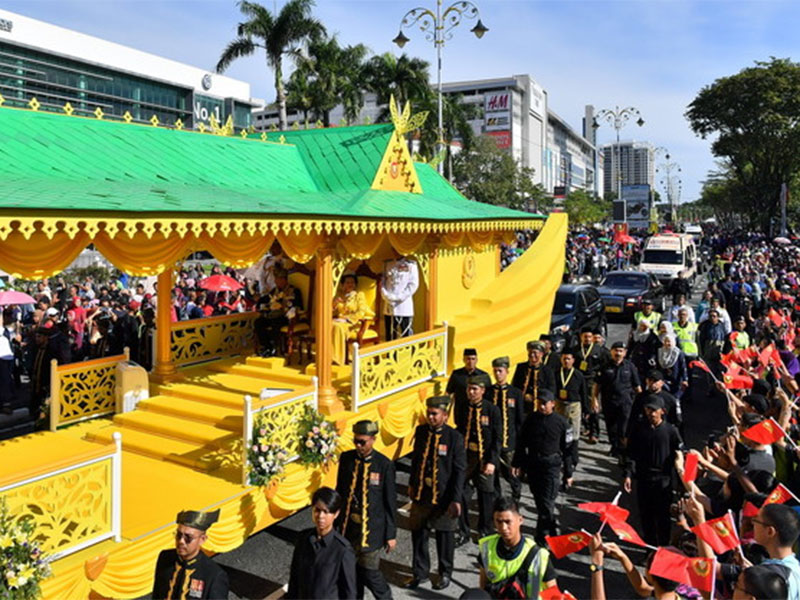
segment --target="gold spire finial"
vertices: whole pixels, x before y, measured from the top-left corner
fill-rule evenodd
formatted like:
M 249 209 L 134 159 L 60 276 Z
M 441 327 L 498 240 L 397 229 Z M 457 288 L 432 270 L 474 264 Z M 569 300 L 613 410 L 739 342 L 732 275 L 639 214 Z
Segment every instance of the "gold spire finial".
M 400 113 L 399 106 L 395 100 L 393 93 L 390 98 L 390 111 L 392 122 L 400 135 L 403 135 L 408 132 L 420 128 L 426 120 L 428 115 L 428 111 L 424 111 L 411 116 L 411 106 L 408 100 Z

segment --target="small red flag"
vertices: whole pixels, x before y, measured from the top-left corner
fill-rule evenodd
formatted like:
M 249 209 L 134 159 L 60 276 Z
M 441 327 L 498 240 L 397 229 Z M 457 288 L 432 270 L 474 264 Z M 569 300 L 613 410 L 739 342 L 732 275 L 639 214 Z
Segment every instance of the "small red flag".
M 701 523 L 691 528 L 692 531 L 710 546 L 716 554 L 720 554 L 738 547 L 740 543 L 730 513 L 727 513 L 721 517 Z
M 773 504 L 773 503 L 782 504 L 793 498 L 797 501 L 797 497 L 787 488 L 783 484 L 779 483 L 768 496 L 762 505 Z
M 579 551 L 588 546 L 591 539 L 590 534 L 580 531 L 574 532 L 558 536 L 546 536 L 545 538 L 547 543 L 555 557 L 559 559 L 569 554 Z
M 629 515 L 629 511 L 615 504 L 607 502 L 590 502 L 586 503 L 578 504 L 578 509 L 597 514 L 602 520 L 626 521 Z
M 705 362 L 700 360 L 696 360 L 689 363 L 689 368 L 698 368 L 710 374 L 711 374 L 711 370 Z
M 686 483 L 691 483 L 697 478 L 698 469 L 699 455 L 693 452 L 689 452 L 685 457 L 683 481 Z
M 759 363 L 763 366 L 767 366 L 768 365 L 773 353 L 774 347 L 770 344 L 760 351 L 758 358 Z
M 779 350 L 777 348 L 772 351 L 771 359 L 776 367 L 781 368 L 784 366 L 780 354 Z
M 769 318 L 776 327 L 780 327 L 784 324 L 784 320 L 783 316 L 772 308 L 771 308 L 768 313 Z
M 631 525 L 624 521 L 610 520 L 608 522 L 609 527 L 613 530 L 620 540 L 624 541 L 644 547 L 648 546 L 641 538 L 636 530 Z
M 659 548 L 654 557 L 649 570 L 651 574 L 692 586 L 699 590 L 711 592 L 714 580 L 714 560 L 705 558 L 690 558 L 664 548 Z
M 753 517 L 757 515 L 760 509 L 754 504 L 749 501 L 746 501 L 744 506 L 742 510 L 742 517 Z
M 538 596 L 540 600 L 576 600 L 574 596 L 567 591 L 563 591 L 559 590 L 558 586 L 554 585 L 549 587 L 544 590 L 539 592 L 539 596 Z
M 734 372 L 738 369 L 730 370 L 723 375 L 723 380 L 724 384 L 727 389 L 750 389 L 754 386 L 753 378 L 745 374 L 741 374 L 741 372 Z
M 743 436 L 760 444 L 772 444 L 782 439 L 785 433 L 775 420 L 771 418 L 749 428 L 742 432 Z

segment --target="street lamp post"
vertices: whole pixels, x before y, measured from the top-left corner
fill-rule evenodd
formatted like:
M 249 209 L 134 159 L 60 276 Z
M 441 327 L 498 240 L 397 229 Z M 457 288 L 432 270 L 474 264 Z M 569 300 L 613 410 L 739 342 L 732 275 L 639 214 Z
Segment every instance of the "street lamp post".
M 616 105 L 614 109 L 604 109 L 598 112 L 594 119 L 592 126 L 596 129 L 600 126 L 600 121 L 604 120 L 608 123 L 613 126 L 616 131 L 616 145 L 617 159 L 616 163 L 617 187 L 617 199 L 622 202 L 623 208 L 623 222 L 627 224 L 627 207 L 622 197 L 622 175 L 621 162 L 620 139 L 620 131 L 632 117 L 638 117 L 636 122 L 639 127 L 644 126 L 644 121 L 639 110 L 634 107 L 629 107 L 621 108 Z M 612 175 L 615 171 L 614 158 L 614 154 L 612 151 Z
M 677 218 L 676 207 L 679 196 L 681 183 L 679 177 L 673 174 L 675 171 L 680 174 L 681 168 L 678 163 L 670 160 L 670 155 L 668 152 L 665 156 L 666 162 L 662 163 L 657 169 L 665 175 L 661 181 L 667 196 L 667 201 L 670 205 L 670 209 L 672 217 L 672 221 L 677 224 Z
M 477 24 L 470 30 L 479 40 L 488 30 L 481 21 L 478 8 L 471 2 L 467 0 L 462 0 L 455 2 L 443 10 L 442 5 L 442 0 L 436 0 L 436 12 L 424 7 L 419 7 L 409 10 L 401 20 L 399 34 L 392 40 L 401 50 L 410 39 L 404 33 L 403 28 L 418 25 L 420 30 L 425 34 L 425 39 L 433 43 L 437 52 L 438 129 L 437 134 L 437 153 L 440 153 L 444 145 L 443 121 L 442 62 L 442 49 L 446 41 L 452 38 L 452 30 L 460 24 L 463 19 L 477 19 Z M 438 167 L 439 174 L 443 173 L 443 160 L 439 160 Z

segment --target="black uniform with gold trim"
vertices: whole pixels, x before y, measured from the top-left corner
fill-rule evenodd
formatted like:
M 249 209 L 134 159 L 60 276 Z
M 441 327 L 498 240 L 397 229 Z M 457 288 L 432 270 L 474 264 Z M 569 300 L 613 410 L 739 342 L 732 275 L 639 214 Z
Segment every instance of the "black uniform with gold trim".
M 164 550 L 159 554 L 155 571 L 155 580 L 152 594 L 153 600 L 159 600 L 224 599 L 228 598 L 229 583 L 227 573 L 215 562 L 201 551 L 196 557 L 188 561 L 183 561 L 174 549 Z
M 538 398 L 541 390 L 546 389 L 555 393 L 555 380 L 553 371 L 542 363 L 534 366 L 528 361 L 516 364 L 515 372 L 512 381 L 512 385 L 522 391 L 525 399 L 524 406 L 524 413 L 527 415 L 534 411 L 536 406 L 534 401 Z
M 496 383 L 487 389 L 487 399 L 499 408 L 501 416 L 501 442 L 500 459 L 495 477 L 495 493 L 497 497 L 502 495 L 500 479 L 504 479 L 509 483 L 513 499 L 518 502 L 521 496 L 521 481 L 511 473 L 511 464 L 518 434 L 524 419 L 524 398 L 521 390 L 513 386 L 506 384 L 501 385 Z

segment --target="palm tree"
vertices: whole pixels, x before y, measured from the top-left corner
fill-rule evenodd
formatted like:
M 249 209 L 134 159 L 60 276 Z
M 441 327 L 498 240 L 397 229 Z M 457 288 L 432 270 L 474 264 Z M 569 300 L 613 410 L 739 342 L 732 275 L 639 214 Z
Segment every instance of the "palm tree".
M 283 80 L 283 61 L 284 55 L 299 57 L 301 47 L 314 37 L 324 35 L 325 27 L 311 16 L 311 9 L 314 5 L 314 0 L 289 0 L 276 15 L 258 3 L 242 0 L 237 5 L 246 19 L 237 26 L 237 38 L 230 42 L 223 52 L 215 68 L 218 73 L 224 72 L 235 59 L 252 55 L 259 48 L 265 49 L 267 64 L 273 71 L 281 129 L 287 129 L 286 95 Z
M 364 70 L 364 78 L 368 89 L 377 94 L 377 100 L 379 105 L 388 105 L 391 95 L 403 107 L 408 100 L 415 107 L 432 93 L 429 82 L 429 65 L 426 61 L 403 54 L 399 58 L 390 52 L 370 58 Z M 388 108 L 382 111 L 379 120 L 386 121 L 390 117 Z

